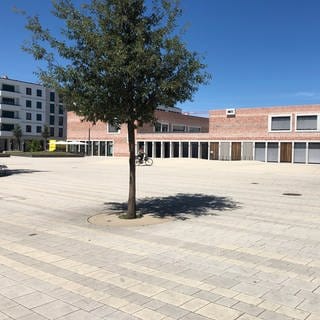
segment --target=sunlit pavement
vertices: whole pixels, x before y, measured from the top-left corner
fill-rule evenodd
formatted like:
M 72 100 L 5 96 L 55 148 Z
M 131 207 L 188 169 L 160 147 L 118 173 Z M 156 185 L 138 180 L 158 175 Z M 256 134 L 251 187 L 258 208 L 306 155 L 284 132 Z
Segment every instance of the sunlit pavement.
M 8 166 L 12 174 L 0 178 L 1 189 L 0 196 L 0 319 L 40 320 L 45 319 L 81 320 L 110 319 L 188 319 L 245 320 L 320 319 L 320 165 L 277 164 L 254 162 L 221 162 L 191 159 L 155 159 L 153 167 L 137 167 L 137 194 L 142 210 L 151 214 L 177 217 L 175 221 L 148 226 L 120 227 L 105 227 L 88 224 L 87 217 L 109 211 L 111 202 L 115 205 L 126 202 L 128 194 L 128 160 L 111 158 L 41 159 L 12 157 L 0 159 L 0 163 Z

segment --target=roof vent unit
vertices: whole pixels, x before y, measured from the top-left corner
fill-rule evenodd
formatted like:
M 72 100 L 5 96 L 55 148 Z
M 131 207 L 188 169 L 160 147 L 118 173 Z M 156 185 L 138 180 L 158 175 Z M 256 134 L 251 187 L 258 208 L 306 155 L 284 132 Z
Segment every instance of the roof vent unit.
M 234 108 L 229 108 L 231 109 L 226 109 L 226 115 L 229 116 L 235 116 L 236 114 L 236 109 Z

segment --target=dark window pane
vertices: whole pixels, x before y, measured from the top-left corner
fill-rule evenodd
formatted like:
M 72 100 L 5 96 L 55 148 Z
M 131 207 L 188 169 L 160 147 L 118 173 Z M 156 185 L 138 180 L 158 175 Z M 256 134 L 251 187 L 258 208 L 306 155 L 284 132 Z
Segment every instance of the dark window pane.
M 2 90 L 4 91 L 15 92 L 15 88 L 14 85 L 4 84 L 2 86 Z
M 290 130 L 291 127 L 290 126 L 291 117 L 289 116 L 280 116 L 278 117 L 272 117 L 271 122 L 271 130 L 274 131 L 286 131 Z
M 32 89 L 30 88 L 26 88 L 26 95 L 32 95 Z
M 49 121 L 50 125 L 54 125 L 55 119 L 55 117 L 54 116 L 50 116 L 50 123 Z
M 37 90 L 37 96 L 40 97 L 42 96 L 42 90 L 38 89 Z
M 50 113 L 54 113 L 55 111 L 55 105 L 54 104 L 50 104 Z
M 42 102 L 39 102 L 39 100 L 36 104 L 37 109 L 42 109 Z
M 317 115 L 308 115 L 306 116 L 297 116 L 297 130 L 317 130 Z
M 32 106 L 32 101 L 30 100 L 26 100 L 26 107 L 31 108 Z
M 15 105 L 15 101 L 14 98 L 10 98 L 4 97 L 2 99 L 2 103 L 4 104 L 11 105 Z
M 12 131 L 14 129 L 14 125 L 12 124 L 6 124 L 2 123 L 1 126 L 1 130 L 4 131 Z
M 50 92 L 50 101 L 55 101 L 55 92 Z

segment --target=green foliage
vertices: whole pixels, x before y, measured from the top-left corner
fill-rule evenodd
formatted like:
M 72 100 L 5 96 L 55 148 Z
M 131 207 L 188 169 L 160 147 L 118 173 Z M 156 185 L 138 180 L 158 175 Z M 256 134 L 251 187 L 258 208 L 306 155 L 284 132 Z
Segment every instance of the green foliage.
M 199 84 L 206 82 L 210 78 L 203 70 L 205 66 L 195 52 L 190 52 L 175 32 L 175 22 L 181 13 L 177 1 L 159 0 L 154 2 L 154 8 L 150 11 L 146 6 L 144 0 L 92 0 L 78 9 L 71 0 L 53 0 L 54 7 L 53 14 L 65 23 L 65 27 L 61 32 L 61 39 L 56 38 L 49 30 L 43 28 L 38 17 L 29 17 L 27 27 L 33 34 L 31 43 L 23 48 L 39 60 L 47 60 L 48 69 L 39 71 L 39 75 L 44 83 L 57 89 L 62 93 L 67 107 L 92 122 L 101 121 L 118 124 L 140 120 L 140 125 L 153 119 L 154 109 L 159 106 L 174 106 L 176 103 L 191 99 Z M 66 64 L 62 65 L 56 61 L 55 57 L 63 58 Z
M 47 125 L 44 125 L 44 127 L 42 133 L 41 133 L 43 138 L 44 138 L 45 141 L 47 141 L 50 136 L 50 134 L 49 129 Z
M 50 136 L 50 134 L 49 129 L 47 125 L 44 125 L 43 131 L 42 132 L 42 136 L 44 140 L 44 149 L 47 150 L 47 141 Z
M 20 143 L 22 135 L 22 130 L 19 124 L 16 124 L 14 128 L 12 132 L 13 132 L 14 139 L 16 140 L 18 147 L 19 151 L 20 149 Z
M 31 140 L 32 141 L 28 141 L 26 148 L 26 151 L 29 152 L 37 152 L 41 150 L 41 145 L 39 140 Z
M 52 31 L 42 27 L 39 17 L 29 17 L 26 28 L 32 32 L 32 39 L 23 49 L 32 54 L 36 60 L 43 60 L 47 62 L 47 69 L 39 71 L 39 77 L 45 85 L 55 88 L 63 97 L 66 107 L 80 115 L 83 119 L 94 123 L 98 121 L 109 122 L 113 125 L 127 124 L 130 159 L 128 218 L 136 217 L 135 158 L 135 127 L 154 120 L 154 111 L 159 106 L 171 107 L 178 103 L 191 99 L 199 85 L 207 82 L 210 76 L 204 71 L 205 67 L 197 53 L 188 50 L 176 30 L 176 22 L 181 13 L 177 0 L 153 0 L 151 8 L 146 6 L 146 0 L 92 0 L 78 8 L 71 0 L 53 0 L 53 15 L 64 23 L 64 27 L 60 30 L 60 36 L 56 37 Z

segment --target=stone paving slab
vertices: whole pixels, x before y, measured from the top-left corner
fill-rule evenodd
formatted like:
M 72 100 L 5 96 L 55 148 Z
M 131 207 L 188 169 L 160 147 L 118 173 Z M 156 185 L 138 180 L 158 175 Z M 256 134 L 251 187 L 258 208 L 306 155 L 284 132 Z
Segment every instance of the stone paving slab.
M 319 165 L 272 164 L 249 161 L 225 162 L 190 159 L 155 159 L 153 167 L 137 167 L 137 183 L 138 206 L 144 213 L 174 218 L 165 223 L 141 226 L 115 227 L 89 224 L 87 220 L 93 215 L 109 213 L 112 206 L 120 207 L 127 200 L 128 184 L 128 160 L 113 158 L 39 159 L 11 157 L 2 160 L 15 174 L 0 178 L 1 187 L 0 196 L 0 319 L 34 320 L 51 319 L 72 320 L 125 319 L 248 320 L 259 319 L 270 320 L 285 319 L 308 320 L 320 319 L 320 230 Z

